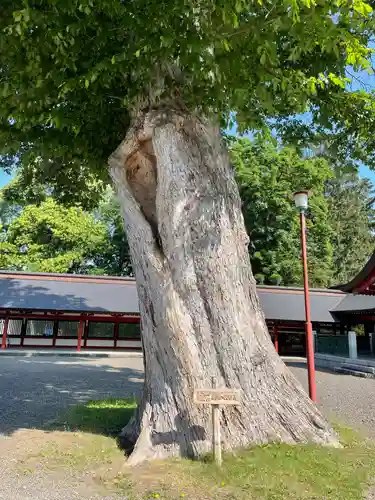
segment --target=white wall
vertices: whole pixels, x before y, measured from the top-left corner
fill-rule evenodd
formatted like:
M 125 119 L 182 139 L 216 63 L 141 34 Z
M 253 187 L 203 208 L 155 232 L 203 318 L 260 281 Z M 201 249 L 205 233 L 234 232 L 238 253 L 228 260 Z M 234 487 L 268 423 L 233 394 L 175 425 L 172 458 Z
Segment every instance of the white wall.
M 57 346 L 61 346 L 72 347 L 72 346 L 77 347 L 78 341 L 78 339 L 68 339 L 58 338 L 57 336 L 55 345 Z M 83 342 L 82 343 L 83 345 Z
M 114 341 L 113 339 L 105 340 L 91 339 L 87 339 L 87 342 L 86 347 L 114 347 Z
M 141 341 L 136 341 L 122 340 L 118 340 L 117 343 L 117 347 L 124 348 L 128 347 L 137 348 L 141 348 L 142 346 L 142 345 Z
M 41 338 L 35 337 L 33 338 L 24 338 L 24 346 L 31 346 L 35 345 L 46 346 L 48 347 L 53 345 L 53 339 L 51 338 Z
M 20 345 L 21 341 L 21 339 L 19 338 L 7 337 L 7 344 L 10 345 L 16 345 L 14 346 Z

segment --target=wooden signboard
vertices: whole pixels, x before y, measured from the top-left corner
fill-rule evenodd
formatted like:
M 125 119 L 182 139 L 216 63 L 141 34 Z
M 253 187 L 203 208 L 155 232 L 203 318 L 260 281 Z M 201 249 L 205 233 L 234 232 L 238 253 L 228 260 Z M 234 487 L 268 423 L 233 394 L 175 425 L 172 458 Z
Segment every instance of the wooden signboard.
M 240 405 L 240 391 L 226 388 L 220 389 L 214 388 L 212 389 L 198 389 L 194 391 L 193 399 L 196 404 L 207 404 L 212 406 L 212 445 L 214 458 L 217 465 L 221 466 L 222 461 L 221 446 L 220 415 L 220 405 Z
M 240 390 L 235 390 L 229 389 L 223 388 L 225 389 L 200 389 L 194 391 L 194 402 L 197 404 L 225 405 L 236 405 L 240 404 Z

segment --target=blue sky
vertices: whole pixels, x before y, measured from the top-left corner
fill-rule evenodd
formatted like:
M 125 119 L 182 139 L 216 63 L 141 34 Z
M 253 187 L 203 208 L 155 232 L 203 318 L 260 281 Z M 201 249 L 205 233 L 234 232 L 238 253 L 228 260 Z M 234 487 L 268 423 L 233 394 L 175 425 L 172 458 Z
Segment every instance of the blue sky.
M 8 183 L 11 179 L 11 176 L 8 175 L 0 169 L 0 188 L 4 185 Z
M 370 170 L 369 168 L 365 166 L 361 166 L 359 170 L 360 176 L 363 177 L 369 178 L 374 185 L 375 185 L 375 172 Z

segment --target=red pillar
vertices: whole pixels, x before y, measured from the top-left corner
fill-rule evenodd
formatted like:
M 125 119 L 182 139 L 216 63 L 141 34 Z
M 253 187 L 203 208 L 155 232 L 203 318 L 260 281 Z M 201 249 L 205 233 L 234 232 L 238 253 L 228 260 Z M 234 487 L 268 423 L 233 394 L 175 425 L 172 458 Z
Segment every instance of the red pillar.
M 306 325 L 306 342 L 307 358 L 308 372 L 309 394 L 312 401 L 316 402 L 316 386 L 315 373 L 314 350 L 312 326 L 311 320 L 308 278 L 307 260 L 306 239 L 306 231 L 305 216 L 303 212 L 300 213 L 301 231 L 301 238 L 302 254 L 303 266 L 304 288 L 305 309 Z
M 79 323 L 78 334 L 78 341 L 76 350 L 79 351 L 81 350 L 81 346 L 83 333 L 84 329 L 84 320 L 81 319 Z
M 87 346 L 88 331 L 89 327 L 89 323 L 87 319 L 85 318 L 84 322 L 83 335 L 83 347 L 86 348 Z
M 278 330 L 277 325 L 274 325 L 274 346 L 277 353 L 279 353 L 279 347 Z
M 7 334 L 8 330 L 9 318 L 7 317 L 5 317 L 4 325 L 3 329 L 2 342 L 1 349 L 6 349 L 7 345 Z

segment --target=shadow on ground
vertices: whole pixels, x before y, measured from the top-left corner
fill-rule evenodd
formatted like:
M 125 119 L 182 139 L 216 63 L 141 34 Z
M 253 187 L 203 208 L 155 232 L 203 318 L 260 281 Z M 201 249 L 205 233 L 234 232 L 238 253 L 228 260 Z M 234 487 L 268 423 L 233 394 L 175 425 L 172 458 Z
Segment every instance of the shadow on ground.
M 8 435 L 19 429 L 28 428 L 44 429 L 53 426 L 53 422 L 62 415 L 69 413 L 68 410 L 78 404 L 83 404 L 93 400 L 102 400 L 131 398 L 134 402 L 139 396 L 143 386 L 142 358 L 131 362 L 134 368 L 121 366 L 121 362 L 129 364 L 129 360 L 91 360 L 75 358 L 31 358 L 5 357 L 0 359 L 0 435 Z M 83 431 L 99 433 L 105 432 L 104 421 L 115 422 L 119 429 L 129 420 L 135 406 L 128 408 L 119 407 L 115 404 L 102 408 L 85 406 L 85 414 L 77 416 Z M 115 433 L 117 429 L 106 427 L 106 433 Z

